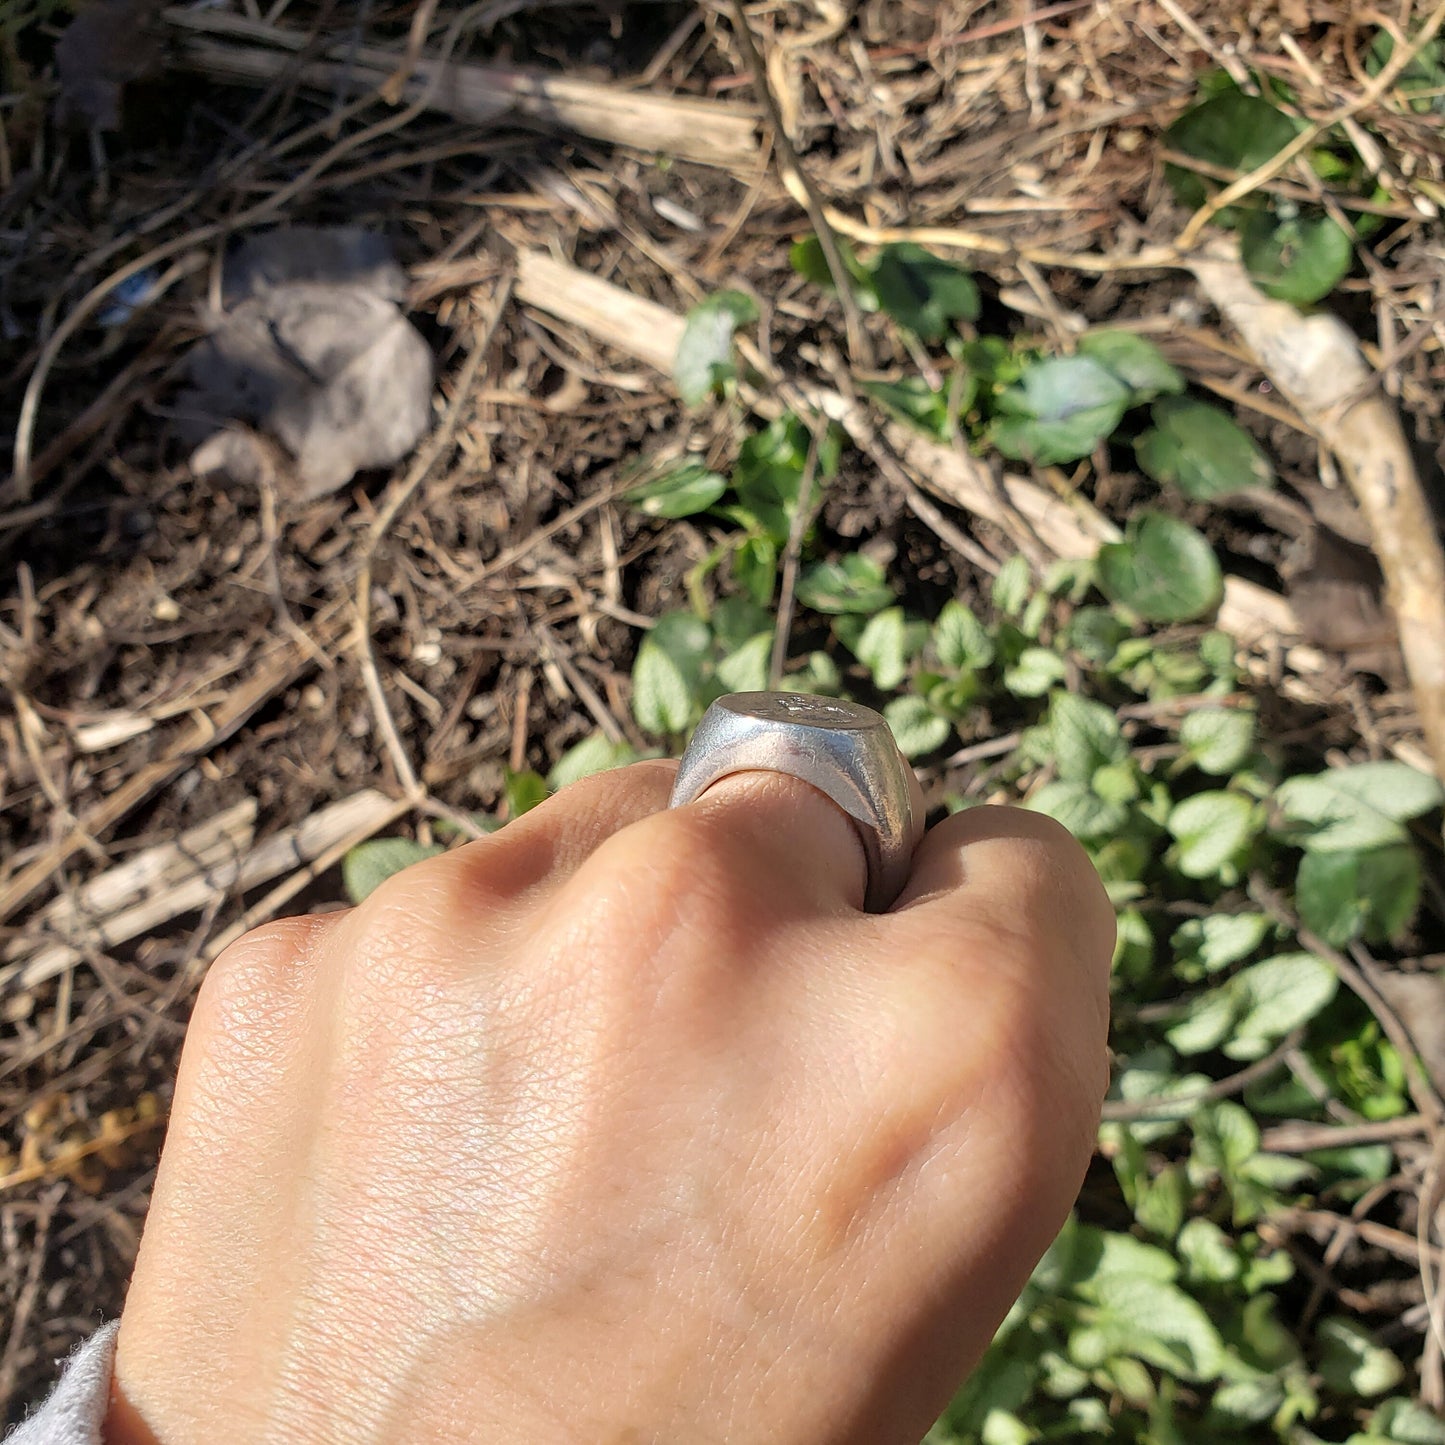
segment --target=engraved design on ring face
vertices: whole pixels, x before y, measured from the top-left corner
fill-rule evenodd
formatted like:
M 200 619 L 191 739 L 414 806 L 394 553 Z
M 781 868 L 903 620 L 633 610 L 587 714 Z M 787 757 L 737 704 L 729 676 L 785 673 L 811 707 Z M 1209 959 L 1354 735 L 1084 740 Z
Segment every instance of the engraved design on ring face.
M 871 713 L 849 704 L 809 695 L 774 694 L 747 707 L 748 713 L 765 721 L 789 722 L 836 729 L 865 730 L 876 726 L 876 719 Z

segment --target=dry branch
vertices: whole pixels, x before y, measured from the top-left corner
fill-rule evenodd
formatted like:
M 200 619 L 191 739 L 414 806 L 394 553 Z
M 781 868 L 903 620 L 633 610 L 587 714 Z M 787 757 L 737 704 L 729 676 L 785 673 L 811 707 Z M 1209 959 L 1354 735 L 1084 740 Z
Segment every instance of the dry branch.
M 399 98 L 413 102 L 425 97 L 427 107 L 466 121 L 485 124 L 510 115 L 633 149 L 666 152 L 676 157 L 731 170 L 746 171 L 755 166 L 759 145 L 759 123 L 753 111 L 731 103 L 629 90 L 623 86 L 506 67 L 440 61 L 434 57 L 419 57 L 407 73 Z M 236 18 L 176 8 L 166 16 L 181 33 L 177 63 L 208 75 L 247 81 L 269 81 L 285 77 L 333 94 L 340 87 L 381 89 L 408 58 L 402 51 L 376 47 L 335 47 L 346 58 L 301 60 L 295 54 L 308 40 L 303 34 L 278 28 L 216 24 Z M 278 49 L 208 39 L 193 32 L 237 29 Z
M 1376 554 L 1384 573 L 1426 743 L 1437 773 L 1445 778 L 1445 561 L 1437 529 L 1396 412 L 1361 353 L 1356 338 L 1340 320 L 1326 313 L 1302 317 L 1292 306 L 1265 297 L 1250 281 L 1232 245 L 1224 244 L 1191 265 L 1204 292 L 1238 332 L 1272 382 L 1338 460 L 1369 525 Z
M 6 949 L 3 956 L 14 961 L 0 970 L 0 996 L 40 984 L 85 959 L 87 948 L 106 950 L 155 929 L 232 892 L 244 892 L 324 855 L 340 841 L 367 835 L 394 817 L 397 805 L 385 795 L 370 788 L 334 804 L 253 846 L 254 801 L 242 803 L 171 842 L 156 845 L 88 883 L 74 899 L 58 899 L 36 919 L 48 934 L 68 934 L 73 941 L 51 941 L 34 928 Z

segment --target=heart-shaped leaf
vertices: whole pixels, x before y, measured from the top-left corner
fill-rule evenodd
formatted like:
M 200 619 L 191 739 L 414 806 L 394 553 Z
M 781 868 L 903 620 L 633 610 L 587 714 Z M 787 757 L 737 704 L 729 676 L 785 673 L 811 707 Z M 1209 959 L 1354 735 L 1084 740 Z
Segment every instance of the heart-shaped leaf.
M 1101 546 L 1097 560 L 1099 585 L 1106 594 L 1148 621 L 1166 623 L 1187 621 L 1204 616 L 1216 609 L 1223 595 L 1223 578 L 1213 550 L 1206 538 L 1189 524 L 1159 512 L 1142 512 L 1130 521 L 1124 541 Z
M 682 399 L 689 407 L 701 404 L 719 383 L 732 374 L 732 338 L 737 327 L 753 323 L 758 315 L 756 303 L 745 292 L 726 290 L 710 296 L 689 311 L 673 364 L 674 379 Z
M 1131 389 L 1094 357 L 1080 356 L 1039 360 L 1029 365 L 1018 383 L 1002 392 L 996 400 L 1000 413 L 989 432 L 995 445 L 1006 456 L 1048 466 L 1085 458 L 1116 429 L 1131 401 Z
M 1221 409 L 1189 397 L 1169 397 L 1156 402 L 1151 409 L 1152 428 L 1144 432 L 1134 443 L 1141 468 L 1157 481 L 1174 486 L 1191 500 L 1206 501 L 1248 489 L 1273 486 L 1273 467 L 1251 436 Z
M 1230 88 L 1184 113 L 1165 133 L 1166 144 L 1172 149 L 1212 165 L 1245 175 L 1267 161 L 1292 141 L 1297 131 L 1295 122 L 1267 100 Z M 1182 204 L 1197 208 L 1220 183 L 1178 165 L 1166 166 L 1166 176 Z
M 925 342 L 938 342 L 960 321 L 975 321 L 981 308 L 978 288 L 969 272 L 911 242 L 884 245 L 873 262 L 871 270 L 873 286 L 882 309 Z
M 1350 271 L 1354 263 L 1354 245 L 1351 236 L 1323 211 L 1303 211 L 1285 216 L 1265 209 L 1250 214 L 1240 232 L 1241 257 L 1254 282 L 1268 295 L 1301 307 L 1311 305 L 1327 296 Z

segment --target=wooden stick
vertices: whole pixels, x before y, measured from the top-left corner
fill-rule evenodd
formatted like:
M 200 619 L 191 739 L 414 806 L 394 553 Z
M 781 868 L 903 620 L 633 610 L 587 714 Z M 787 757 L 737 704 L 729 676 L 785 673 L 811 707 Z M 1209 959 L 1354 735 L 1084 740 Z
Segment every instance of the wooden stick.
M 1203 291 L 1240 334 L 1270 379 L 1327 448 L 1335 454 L 1370 527 L 1375 552 L 1383 570 L 1426 743 L 1437 775 L 1445 779 L 1445 554 L 1396 411 L 1363 358 L 1356 338 L 1342 322 L 1328 312 L 1304 317 L 1288 304 L 1265 297 L 1247 276 L 1232 240 L 1211 248 L 1210 255 L 1191 264 Z
M 628 90 L 622 86 L 515 68 L 438 61 L 437 57 L 420 57 L 407 75 L 400 94 L 411 102 L 427 94 L 427 108 L 482 125 L 510 114 L 613 144 L 665 154 L 729 170 L 745 171 L 755 164 L 759 146 L 759 122 L 751 110 L 720 101 Z M 269 81 L 283 74 L 313 88 L 331 90 L 340 82 L 377 87 L 387 85 L 405 59 L 403 52 L 363 46 L 345 59 L 298 60 L 289 44 L 280 49 L 224 43 L 184 34 L 177 52 L 180 65 L 204 74 L 246 81 Z M 190 10 L 171 10 L 166 18 L 191 31 L 221 17 Z
M 196 859 L 190 871 L 134 905 L 92 921 L 73 915 L 74 933 L 90 935 L 84 940 L 88 947 L 110 949 L 187 913 L 197 911 L 221 894 L 247 891 L 298 866 L 310 864 L 343 841 L 349 848 L 389 822 L 412 804 L 409 799 L 401 804 L 369 788 L 329 806 L 251 848 L 249 826 L 242 837 L 222 841 L 223 856 Z M 49 943 L 38 948 L 28 939 L 31 956 L 0 970 L 0 996 L 35 986 L 84 961 L 86 949 L 66 943 Z M 146 851 L 122 867 L 146 860 L 141 872 L 169 869 L 179 847 L 171 842 Z M 88 886 L 105 885 L 111 874 L 105 874 Z

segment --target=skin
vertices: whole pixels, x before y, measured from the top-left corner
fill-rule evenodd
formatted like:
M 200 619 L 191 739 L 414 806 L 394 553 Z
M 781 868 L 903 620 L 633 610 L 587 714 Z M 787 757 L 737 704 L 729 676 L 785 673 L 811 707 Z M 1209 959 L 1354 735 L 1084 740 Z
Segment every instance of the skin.
M 665 811 L 673 764 L 645 763 L 577 783 L 494 836 L 407 869 L 351 912 L 273 924 L 236 943 L 211 968 L 190 1024 L 164 1156 L 120 1332 L 108 1445 L 270 1442 L 574 1442 L 916 1445 L 979 1355 L 1072 1205 L 1089 1158 L 1106 1078 L 1107 986 L 1114 920 L 1100 883 L 1077 844 L 1046 817 L 986 807 L 953 816 L 926 835 L 904 895 L 886 916 L 861 913 L 865 861 L 851 823 L 819 793 L 791 778 L 755 773 L 727 780 L 684 809 Z

